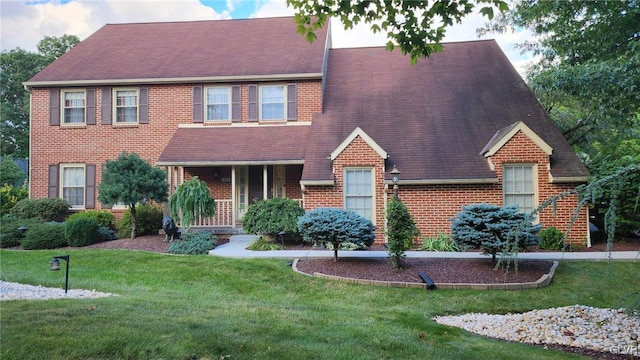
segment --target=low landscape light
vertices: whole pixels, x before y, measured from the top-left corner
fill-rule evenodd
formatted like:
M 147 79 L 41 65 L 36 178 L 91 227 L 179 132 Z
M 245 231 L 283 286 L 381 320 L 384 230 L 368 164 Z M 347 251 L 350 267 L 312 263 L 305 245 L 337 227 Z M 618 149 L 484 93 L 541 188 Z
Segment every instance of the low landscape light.
M 65 295 L 68 291 L 68 286 L 69 264 L 69 255 L 64 255 L 62 256 L 54 256 L 54 258 L 49 262 L 50 266 L 50 271 L 56 271 L 60 270 L 60 259 L 65 260 L 66 264 L 65 279 Z

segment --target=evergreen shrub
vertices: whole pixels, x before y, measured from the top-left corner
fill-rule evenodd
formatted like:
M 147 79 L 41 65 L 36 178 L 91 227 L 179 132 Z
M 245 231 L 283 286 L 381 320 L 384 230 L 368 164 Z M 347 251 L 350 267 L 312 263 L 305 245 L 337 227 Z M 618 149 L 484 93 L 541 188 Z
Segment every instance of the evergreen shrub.
M 265 200 L 257 201 L 249 206 L 242 220 L 243 229 L 246 233 L 255 234 L 276 234 L 283 232 L 290 234 L 298 234 L 298 218 L 305 213 L 303 208 L 295 200 L 288 198 L 272 198 Z
M 67 218 L 67 221 L 72 220 L 79 218 L 92 218 L 96 220 L 100 226 L 108 228 L 113 228 L 115 223 L 115 216 L 110 211 L 102 210 L 86 210 L 88 211 L 78 212 L 71 215 Z
M 26 231 L 25 236 L 21 243 L 24 250 L 50 249 L 54 249 L 67 246 L 68 245 L 65 237 L 65 227 L 64 223 L 48 222 L 46 223 L 42 223 L 34 224 Z
M 151 235 L 158 234 L 158 230 L 162 228 L 162 221 L 163 215 L 161 207 L 154 203 L 149 203 L 136 206 L 137 228 L 137 235 Z M 131 238 L 131 214 L 130 209 L 127 209 L 120 220 L 117 222 L 116 226 L 118 230 L 118 236 L 121 238 Z
M 201 254 L 207 254 L 211 249 L 215 248 L 215 244 L 217 243 L 217 237 L 211 233 L 206 231 L 199 232 L 189 233 L 182 234 L 181 239 L 173 241 L 168 249 L 169 253 L 174 254 L 192 255 Z
M 37 219 L 20 219 L 10 215 L 4 215 L 0 221 L 1 222 L 0 229 L 0 248 L 6 248 L 19 246 L 24 238 L 25 232 L 18 229 L 23 226 L 28 229 L 35 224 L 39 224 L 41 222 Z
M 565 245 L 564 238 L 564 234 L 558 229 L 552 226 L 543 228 L 539 233 L 540 240 L 539 245 L 540 249 L 549 250 L 563 250 Z
M 44 222 L 63 222 L 67 216 L 69 211 L 70 205 L 66 200 L 58 198 L 39 198 L 35 199 L 24 199 L 17 202 L 11 210 L 11 214 L 19 218 L 27 219 L 32 218 L 37 218 Z
M 100 241 L 99 230 L 100 225 L 96 219 L 91 217 L 76 217 L 78 218 L 67 220 L 65 223 L 65 235 L 68 245 L 74 247 L 80 247 L 94 244 Z

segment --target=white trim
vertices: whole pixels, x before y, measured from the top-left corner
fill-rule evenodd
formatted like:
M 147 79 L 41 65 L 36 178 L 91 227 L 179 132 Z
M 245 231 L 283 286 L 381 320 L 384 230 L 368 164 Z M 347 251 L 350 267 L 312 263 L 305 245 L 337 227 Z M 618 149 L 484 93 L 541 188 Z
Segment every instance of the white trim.
M 538 199 L 539 197 L 538 170 L 538 165 L 535 163 L 502 163 L 502 174 L 503 179 L 502 192 L 502 200 L 504 205 L 508 205 L 506 202 L 506 195 L 529 195 L 528 193 L 524 193 L 520 194 L 512 193 L 507 194 L 506 189 L 505 168 L 509 167 L 513 168 L 518 167 L 523 167 L 521 168 L 530 167 L 531 169 L 532 193 L 531 195 L 532 199 L 532 210 L 534 210 L 538 207 L 539 203 Z M 539 222 L 539 218 L 536 218 L 535 224 Z M 524 211 L 521 207 L 519 211 Z
M 140 124 L 140 88 L 136 87 L 118 87 L 112 89 L 112 126 L 132 126 Z M 136 102 L 135 106 L 136 110 L 136 121 L 134 122 L 117 121 L 118 116 L 117 111 L 118 108 L 117 103 L 117 93 L 126 91 L 136 91 Z
M 589 177 L 582 176 L 568 177 L 554 177 L 553 175 L 549 174 L 550 182 L 555 184 L 560 183 L 584 183 L 588 182 L 589 178 Z
M 287 121 L 288 116 L 287 111 L 287 105 L 288 93 L 287 84 L 279 83 L 266 83 L 264 84 L 259 84 L 258 89 L 258 118 L 260 122 L 280 122 Z M 263 98 L 263 94 L 262 90 L 269 87 L 282 87 L 282 100 L 283 114 L 283 118 L 273 119 L 264 119 L 263 114 L 263 104 L 264 106 Z M 280 104 L 278 103 L 268 103 L 271 104 Z
M 203 122 L 211 124 L 216 123 L 226 123 L 231 122 L 232 114 L 232 95 L 231 86 L 217 85 L 212 86 L 204 86 L 203 89 L 203 116 Z M 210 89 L 227 89 L 227 103 L 226 103 L 228 110 L 227 114 L 227 118 L 223 119 L 208 119 L 208 97 L 207 90 Z
M 235 128 L 244 127 L 263 127 L 267 126 L 271 127 L 294 126 L 311 126 L 311 121 L 293 121 L 285 123 L 280 120 L 266 120 L 261 123 L 254 122 L 248 123 L 229 123 L 228 125 L 216 126 L 204 125 L 201 123 L 186 123 L 178 124 L 178 128 L 220 128 L 237 127 Z M 211 123 L 214 121 L 209 121 L 207 122 Z
M 348 210 L 346 206 L 347 198 L 348 198 L 346 189 L 347 187 L 346 174 L 350 171 L 369 171 L 371 177 L 370 181 L 371 185 L 370 190 L 370 195 L 353 195 L 349 197 L 360 197 L 358 198 L 371 197 L 371 218 L 369 219 L 375 226 L 376 222 L 376 197 L 375 166 L 356 166 L 354 167 L 343 167 L 342 170 L 343 181 L 342 188 L 343 209 Z
M 87 126 L 87 98 L 86 89 L 82 88 L 83 89 L 73 88 L 69 88 L 67 89 L 61 89 L 59 98 L 60 104 L 59 103 L 60 110 L 60 125 L 65 127 Z M 83 104 L 82 109 L 84 110 L 83 117 L 83 121 L 80 123 L 69 123 L 65 122 L 65 110 L 67 109 L 65 106 L 65 93 L 83 93 Z M 72 107 L 68 109 L 73 109 Z
M 83 183 L 81 189 L 82 187 L 82 193 L 83 203 L 80 205 L 71 205 L 70 209 L 75 210 L 84 210 L 86 207 L 86 163 L 64 163 L 59 165 L 59 198 L 64 199 L 64 190 L 65 186 L 64 181 L 64 172 L 65 168 L 82 168 L 83 172 L 82 179 Z M 74 188 L 78 188 L 80 186 L 73 186 Z M 72 187 L 71 185 L 66 187 Z
M 240 165 L 299 165 L 304 164 L 304 160 L 282 160 L 260 161 L 244 161 L 246 160 L 238 161 L 215 161 L 158 161 L 154 164 L 157 166 L 173 166 L 196 167 L 221 166 Z
M 388 155 L 386 151 L 381 147 L 368 135 L 359 127 L 356 127 L 351 134 L 346 137 L 344 141 L 340 144 L 336 148 L 330 155 L 330 160 L 335 160 L 340 154 L 343 151 L 359 136 L 383 159 L 387 159 Z
M 397 185 L 452 185 L 483 184 L 495 184 L 499 182 L 498 178 L 479 178 L 475 179 L 429 179 L 407 180 L 400 180 Z M 392 180 L 385 180 L 384 183 L 387 184 L 392 184 Z
M 542 150 L 549 156 L 553 153 L 553 148 L 541 138 L 523 122 L 521 121 L 512 126 L 510 130 L 504 134 L 500 134 L 499 139 L 496 143 L 491 146 L 483 155 L 486 157 L 492 156 L 499 150 L 514 136 L 520 131 L 530 139 Z
M 255 81 L 273 81 L 306 80 L 322 79 L 322 72 L 316 73 L 275 74 L 261 75 L 224 76 L 202 77 L 157 78 L 114 79 L 84 80 L 41 81 L 29 82 L 23 82 L 24 89 L 30 92 L 33 87 L 50 87 L 73 86 L 103 86 L 107 85 L 114 86 L 140 84 L 186 84 L 206 82 L 212 83 L 217 82 L 221 83 Z
M 334 180 L 301 180 L 299 183 L 303 186 L 333 186 L 334 184 Z

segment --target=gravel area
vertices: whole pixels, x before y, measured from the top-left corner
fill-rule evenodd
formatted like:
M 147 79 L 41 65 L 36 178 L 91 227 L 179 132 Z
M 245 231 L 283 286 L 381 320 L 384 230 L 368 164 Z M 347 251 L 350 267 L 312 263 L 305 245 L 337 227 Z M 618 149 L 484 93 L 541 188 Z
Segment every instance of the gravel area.
M 66 294 L 63 288 L 53 288 L 8 282 L 0 280 L 0 301 L 13 300 L 43 300 L 65 298 L 75 298 L 86 299 L 113 296 L 118 296 L 114 294 L 98 292 L 94 290 L 68 289 Z
M 457 327 L 484 336 L 517 342 L 563 349 L 576 348 L 576 352 L 597 358 L 612 359 L 640 358 L 639 336 L 640 330 L 640 317 L 627 315 L 622 309 L 604 309 L 578 305 L 563 307 L 530 311 L 522 314 L 494 315 L 475 313 L 458 316 L 438 316 L 433 319 L 441 324 Z

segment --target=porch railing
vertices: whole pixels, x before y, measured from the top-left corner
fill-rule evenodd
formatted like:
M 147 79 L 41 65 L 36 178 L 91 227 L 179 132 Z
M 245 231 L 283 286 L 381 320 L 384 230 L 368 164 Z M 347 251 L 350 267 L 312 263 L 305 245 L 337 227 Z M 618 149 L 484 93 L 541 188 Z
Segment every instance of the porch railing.
M 216 211 L 214 216 L 210 217 L 200 217 L 195 220 L 192 226 L 199 227 L 234 227 L 233 220 L 233 213 L 234 211 L 232 201 L 231 199 L 227 199 L 221 200 L 215 200 L 216 206 Z M 303 206 L 303 199 L 294 199 L 299 203 L 302 208 Z

